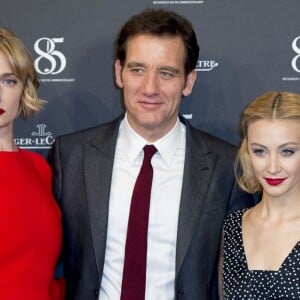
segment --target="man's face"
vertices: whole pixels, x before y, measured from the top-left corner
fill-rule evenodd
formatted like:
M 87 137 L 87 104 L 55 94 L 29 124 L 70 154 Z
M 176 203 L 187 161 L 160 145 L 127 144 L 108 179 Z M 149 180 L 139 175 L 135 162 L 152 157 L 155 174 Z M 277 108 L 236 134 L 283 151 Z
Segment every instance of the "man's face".
M 116 82 L 119 87 L 123 88 L 124 102 L 128 117 L 128 120 L 133 129 L 147 140 L 152 142 L 160 138 L 172 129 L 176 121 L 178 114 L 182 96 L 187 96 L 191 93 L 196 76 L 195 69 L 185 76 L 184 64 L 185 62 L 185 50 L 183 42 L 180 37 L 159 37 L 148 35 L 138 35 L 130 39 L 127 44 L 124 66 L 122 67 L 118 59 L 115 63 L 115 70 Z

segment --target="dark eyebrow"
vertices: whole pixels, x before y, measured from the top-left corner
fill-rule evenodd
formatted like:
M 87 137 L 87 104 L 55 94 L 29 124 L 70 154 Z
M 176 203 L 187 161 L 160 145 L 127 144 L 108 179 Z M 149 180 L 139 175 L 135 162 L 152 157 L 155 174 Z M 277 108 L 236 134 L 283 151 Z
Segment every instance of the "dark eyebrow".
M 161 71 L 168 71 L 177 75 L 180 73 L 180 70 L 174 67 L 168 66 L 162 66 L 158 69 Z M 128 68 L 142 67 L 145 68 L 146 66 L 142 63 L 136 62 L 132 61 L 134 62 L 129 62 L 127 65 Z
M 126 65 L 128 68 L 141 67 L 145 67 L 145 65 L 141 63 L 135 62 L 130 62 Z
M 163 66 L 159 68 L 161 71 L 169 71 L 177 75 L 178 74 L 180 73 L 180 70 L 174 67 L 168 66 Z

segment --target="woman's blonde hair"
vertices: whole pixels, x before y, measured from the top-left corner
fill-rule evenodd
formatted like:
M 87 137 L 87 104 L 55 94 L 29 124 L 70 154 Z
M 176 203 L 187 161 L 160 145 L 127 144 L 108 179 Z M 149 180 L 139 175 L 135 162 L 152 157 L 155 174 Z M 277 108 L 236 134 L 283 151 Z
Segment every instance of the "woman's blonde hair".
M 21 98 L 20 114 L 23 118 L 27 118 L 31 116 L 35 113 L 41 110 L 45 103 L 45 101 L 38 98 L 37 93 L 37 89 L 39 85 L 37 74 L 34 67 L 33 61 L 28 51 L 24 45 L 18 37 L 9 29 L 0 27 L 0 51 L 6 56 L 11 67 L 14 75 L 16 76 L 23 82 L 24 86 Z
M 248 138 L 248 131 L 249 125 L 256 121 L 261 120 L 285 119 L 288 120 L 300 120 L 300 95 L 289 92 L 280 92 L 270 91 L 253 100 L 245 109 L 242 114 L 241 125 L 241 129 L 243 137 L 235 163 L 235 173 L 237 181 L 240 187 L 247 192 L 250 193 L 260 192 L 262 188 L 255 176 L 252 167 L 248 150 L 247 140 Z

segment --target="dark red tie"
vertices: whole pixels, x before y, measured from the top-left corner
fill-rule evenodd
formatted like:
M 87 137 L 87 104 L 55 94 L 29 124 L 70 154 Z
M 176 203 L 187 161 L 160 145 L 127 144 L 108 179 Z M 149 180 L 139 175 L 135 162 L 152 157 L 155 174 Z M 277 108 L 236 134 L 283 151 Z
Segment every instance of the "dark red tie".
M 151 161 L 152 157 L 157 150 L 153 145 L 146 145 L 144 148 L 144 156 L 143 163 L 136 181 L 133 191 L 129 216 L 125 252 L 122 286 L 121 295 L 121 300 L 145 300 L 146 271 L 147 251 L 147 242 L 148 224 L 150 200 L 153 172 Z

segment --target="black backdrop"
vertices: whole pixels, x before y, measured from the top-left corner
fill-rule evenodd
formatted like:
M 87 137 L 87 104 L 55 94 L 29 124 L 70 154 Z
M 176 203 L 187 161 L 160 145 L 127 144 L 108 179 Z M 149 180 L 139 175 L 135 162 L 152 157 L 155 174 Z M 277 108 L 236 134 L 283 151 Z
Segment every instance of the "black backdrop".
M 198 78 L 192 95 L 183 100 L 181 112 L 196 126 L 235 144 L 239 142 L 238 120 L 240 112 L 251 99 L 269 90 L 291 91 L 300 93 L 300 23 L 299 18 L 300 0 L 209 0 L 197 1 L 133 0 L 129 1 L 117 0 L 66 0 L 38 1 L 30 0 L 22 1 L 2 1 L 0 11 L 0 26 L 10 27 L 23 41 L 32 54 L 41 82 L 39 96 L 48 101 L 46 108 L 34 118 L 26 121 L 18 120 L 15 127 L 15 135 L 18 145 L 46 155 L 56 136 L 105 122 L 117 116 L 122 110 L 120 93 L 114 84 L 113 71 L 113 46 L 115 37 L 122 24 L 132 15 L 146 8 L 161 8 L 174 10 L 186 16 L 194 25 L 200 45 L 200 59 L 198 63 Z

